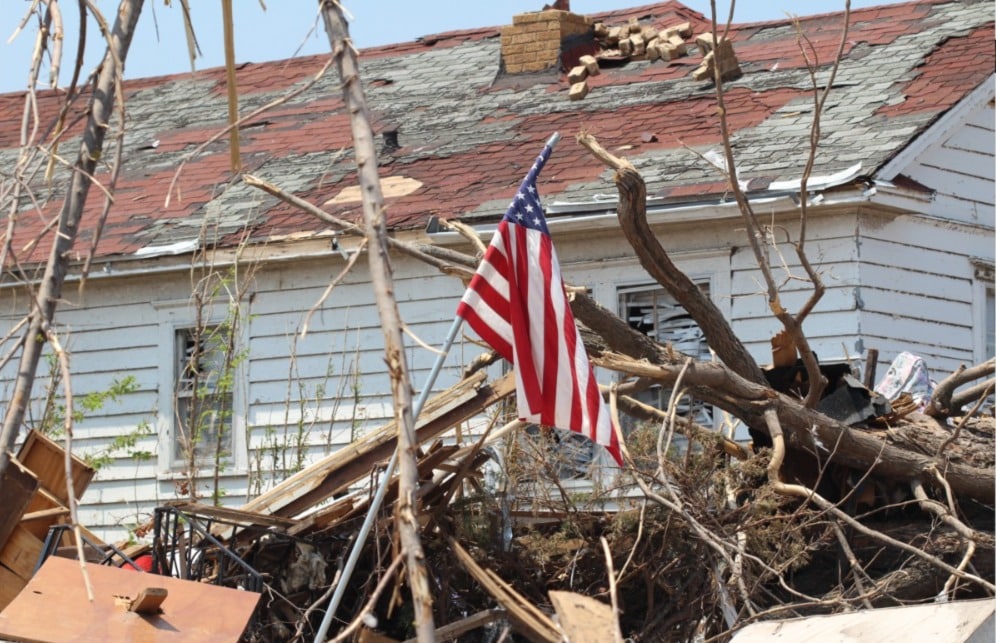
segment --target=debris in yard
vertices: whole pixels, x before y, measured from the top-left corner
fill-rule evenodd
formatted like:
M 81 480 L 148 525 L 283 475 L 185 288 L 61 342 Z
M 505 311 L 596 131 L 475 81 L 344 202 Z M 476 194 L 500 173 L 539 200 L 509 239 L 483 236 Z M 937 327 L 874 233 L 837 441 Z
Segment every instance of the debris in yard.
M 701 626 L 700 621 L 724 613 L 711 568 L 702 565 L 713 554 L 687 511 L 675 512 L 632 492 L 631 475 L 650 475 L 660 466 L 654 452 L 660 422 L 633 429 L 627 437 L 633 468 L 601 488 L 584 480 L 585 495 L 568 492 L 557 458 L 566 457 L 545 432 L 522 432 L 511 440 L 516 423 L 464 445 L 443 444 L 437 436 L 504 399 L 514 387 L 513 373 L 490 383 L 481 372 L 430 399 L 417 426 L 424 446 L 419 454 L 420 514 L 424 544 L 433 587 L 438 641 L 457 637 L 498 638 L 506 631 L 534 641 L 602 640 L 617 621 L 624 635 L 655 640 L 687 640 Z M 168 503 L 157 509 L 150 552 L 154 574 L 88 564 L 97 593 L 96 613 L 114 629 L 168 622 L 188 640 L 199 640 L 198 628 L 210 623 L 211 640 L 273 642 L 313 636 L 365 513 L 380 470 L 395 446 L 393 422 L 302 471 L 237 510 L 188 501 Z M 833 536 L 816 538 L 808 532 L 828 529 L 818 510 L 776 495 L 756 478 L 765 465 L 765 453 L 729 458 L 730 449 L 707 445 L 707 428 L 676 425 L 704 446 L 664 465 L 674 490 L 717 539 L 743 537 L 768 566 L 788 566 L 798 586 L 829 588 L 821 600 L 834 602 L 838 553 Z M 17 639 L 28 627 L 58 640 L 67 621 L 86 634 L 94 615 L 75 611 L 86 599 L 77 562 L 50 556 L 31 581 L 40 593 L 24 591 L 0 617 L 0 634 Z M 894 523 L 896 493 L 906 486 L 835 465 L 824 481 L 849 498 L 841 506 L 865 512 L 889 508 L 873 526 L 899 540 L 914 542 L 931 532 L 929 549 L 935 556 L 957 557 L 963 542 L 954 529 L 908 513 Z M 882 578 L 881 596 L 932 596 L 948 574 L 865 537 L 852 539 L 853 556 L 871 578 Z M 397 490 L 392 481 L 370 541 L 364 546 L 335 617 L 334 632 L 366 612 L 368 599 L 396 553 L 391 507 Z M 397 584 L 373 603 L 357 640 L 403 642 L 413 636 L 408 594 Z M 994 458 L 978 460 L 977 454 L 992 451 L 992 423 L 965 422 L 961 443 L 949 445 L 951 456 L 985 470 Z M 965 498 L 963 517 L 980 535 L 973 565 L 981 578 L 992 578 L 993 539 L 983 535 L 992 510 Z M 14 566 L 30 578 L 39 556 L 35 537 L 18 524 L 7 545 L 22 556 Z M 776 598 L 779 591 L 777 576 L 749 562 L 740 573 Z M 621 614 L 611 613 L 606 563 L 599 542 L 604 536 L 612 553 Z M 946 435 L 927 417 L 916 438 L 921 448 L 936 449 Z M 873 417 L 860 430 L 901 439 L 909 422 L 881 430 Z M 39 626 L 36 610 L 56 610 L 45 601 L 57 601 L 66 618 Z M 501 468 L 503 481 L 498 488 L 484 481 L 488 467 Z M 855 390 L 857 380 L 838 374 L 840 390 Z M 737 502 L 730 504 L 715 492 L 727 485 Z M 967 584 L 958 597 L 980 596 L 978 588 Z M 807 474 L 817 479 L 821 470 L 816 462 Z M 897 577 L 892 571 L 903 567 L 915 573 Z M 174 631 L 155 630 L 164 642 Z
M 66 482 L 67 457 L 60 445 L 37 431 L 30 431 L 14 459 L 0 487 L 4 502 L 0 520 L 0 609 L 4 608 L 32 578 L 44 550 L 51 526 L 68 523 L 68 492 Z M 81 496 L 94 476 L 95 470 L 75 456 L 68 460 L 76 498 Z M 71 546 L 76 541 L 68 536 L 61 536 L 50 547 Z M 86 532 L 86 536 L 93 542 L 101 542 L 94 535 Z
M 172 578 L 132 572 L 110 566 L 90 565 L 87 570 L 94 587 L 94 602 L 87 599 L 77 562 L 58 557 L 48 559 L 22 592 L 0 615 L 0 638 L 22 641 L 96 641 L 205 642 L 239 641 L 260 598 L 258 593 Z

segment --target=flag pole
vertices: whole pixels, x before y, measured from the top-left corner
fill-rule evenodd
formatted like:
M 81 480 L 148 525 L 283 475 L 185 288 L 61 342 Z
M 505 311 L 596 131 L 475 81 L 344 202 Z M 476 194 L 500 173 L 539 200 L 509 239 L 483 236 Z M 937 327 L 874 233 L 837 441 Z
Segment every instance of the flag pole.
M 384 472 L 382 479 L 352 548 L 323 619 L 314 639 L 314 643 L 323 643 L 335 613 L 341 600 L 367 537 L 382 503 L 398 458 L 398 453 L 396 447 Z M 446 337 L 442 348 L 412 409 L 413 425 L 420 413 L 463 322 L 463 318 L 457 314 Z M 560 133 L 555 131 L 548 139 L 546 145 L 552 148 L 560 139 Z
M 353 545 L 323 619 L 314 639 L 314 643 L 323 643 L 326 635 L 355 567 L 364 544 L 385 496 L 398 459 L 398 452 L 396 447 L 382 476 L 382 480 L 368 510 L 367 514 Z M 455 317 L 439 354 L 418 397 L 412 407 L 413 425 L 419 416 L 428 396 L 463 322 L 462 317 Z

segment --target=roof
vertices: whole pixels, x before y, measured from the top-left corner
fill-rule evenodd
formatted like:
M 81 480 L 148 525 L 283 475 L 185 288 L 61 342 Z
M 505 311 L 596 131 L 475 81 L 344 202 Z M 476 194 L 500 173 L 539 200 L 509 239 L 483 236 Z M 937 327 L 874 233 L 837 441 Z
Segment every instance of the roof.
M 703 200 L 724 193 L 723 177 L 701 156 L 721 143 L 713 84 L 691 77 L 702 57 L 689 38 L 689 55 L 668 62 L 635 60 L 601 68 L 584 100 L 568 100 L 570 85 L 563 70 L 513 75 L 501 72 L 499 26 L 446 33 L 361 52 L 360 69 L 376 133 L 396 132 L 398 148 L 385 146 L 379 156 L 389 226 L 397 230 L 424 228 L 430 217 L 497 217 L 502 213 L 528 167 L 552 131 L 564 136 L 537 183 L 545 201 L 581 203 L 616 194 L 609 171 L 571 139 L 581 128 L 594 134 L 603 146 L 631 160 L 645 177 L 650 198 Z M 231 244 L 243 234 L 259 241 L 327 233 L 327 226 L 232 178 L 225 138 L 190 158 L 191 151 L 225 125 L 227 114 L 223 68 L 198 72 L 126 81 L 127 129 L 116 199 L 103 231 L 98 256 L 113 257 L 194 240 L 205 223 Z M 992 3 L 937 0 L 853 10 L 842 62 L 822 118 L 823 141 L 813 173 L 830 174 L 861 164 L 860 174 L 872 175 L 995 71 Z M 790 20 L 735 25 L 729 33 L 744 76 L 726 84 L 726 105 L 741 177 L 762 184 L 801 176 L 812 115 L 813 91 L 807 59 L 814 62 L 816 84 L 824 85 L 841 36 L 842 13 L 802 17 L 807 56 L 803 55 Z M 359 218 L 350 127 L 333 69 L 310 88 L 241 127 L 242 161 L 246 170 L 344 218 Z M 246 114 L 304 84 L 318 72 L 328 57 L 314 56 L 238 67 L 240 114 Z M 695 35 L 708 31 L 708 20 L 676 1 L 589 16 L 612 26 L 634 19 L 661 29 L 688 20 Z M 0 167 L 14 167 L 25 95 L 0 94 Z M 43 258 L 45 244 L 27 244 L 43 231 L 44 219 L 25 201 L 13 247 L 23 249 L 20 261 Z M 42 123 L 58 109 L 58 94 L 40 93 Z M 86 221 L 97 219 L 102 201 L 97 190 L 91 191 Z M 86 254 L 94 226 L 85 222 L 76 248 Z M 185 164 L 166 206 L 167 193 L 181 160 Z M 57 193 L 45 207 L 46 214 L 57 209 Z M 61 153 L 78 148 L 64 141 Z

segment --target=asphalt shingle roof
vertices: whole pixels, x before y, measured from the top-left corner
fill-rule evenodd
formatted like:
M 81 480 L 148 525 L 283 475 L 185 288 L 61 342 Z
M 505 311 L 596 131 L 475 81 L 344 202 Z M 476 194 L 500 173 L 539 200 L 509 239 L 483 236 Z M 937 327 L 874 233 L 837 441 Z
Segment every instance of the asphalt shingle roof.
M 566 74 L 559 70 L 510 76 L 501 70 L 499 27 L 447 33 L 361 52 L 361 75 L 377 133 L 397 131 L 398 149 L 385 149 L 379 158 L 381 175 L 409 188 L 386 200 L 389 226 L 398 229 L 424 228 L 430 217 L 487 217 L 500 215 L 535 155 L 553 130 L 565 136 L 539 179 L 544 200 L 584 202 L 615 193 L 608 171 L 570 138 L 581 129 L 592 132 L 606 148 L 630 159 L 644 174 L 652 198 L 704 198 L 724 192 L 723 178 L 697 154 L 719 148 L 720 136 L 713 84 L 692 80 L 702 55 L 692 47 L 688 56 L 668 62 L 628 61 L 589 79 L 590 92 L 583 101 L 569 101 Z M 247 186 L 231 175 L 225 138 L 188 160 L 166 207 L 167 191 L 179 163 L 224 125 L 227 115 L 223 69 L 125 82 L 128 116 L 123 172 L 99 248 L 99 256 L 129 255 L 142 248 L 195 239 L 204 223 L 228 242 L 247 230 L 255 240 L 321 232 L 325 225 Z M 948 109 L 995 72 L 993 10 L 990 2 L 945 2 L 939 0 L 856 10 L 852 15 L 843 58 L 822 121 L 823 140 L 814 172 L 823 175 L 860 163 L 864 174 L 872 174 Z M 804 165 L 814 102 L 809 60 L 818 86 L 824 86 L 841 37 L 842 13 L 800 18 L 805 41 L 801 50 L 795 27 L 787 20 L 734 26 L 730 35 L 744 76 L 726 85 L 726 104 L 741 179 L 797 179 Z M 359 202 L 345 198 L 355 181 L 349 122 L 333 70 L 308 90 L 246 124 L 241 131 L 242 159 L 245 169 L 344 218 L 359 217 Z M 309 81 L 327 60 L 322 55 L 284 61 L 241 65 L 237 74 L 242 115 Z M 663 29 L 688 20 L 695 35 L 709 30 L 706 18 L 675 1 L 590 16 L 612 26 L 632 19 Z M 0 166 L 12 167 L 17 151 L 24 94 L 0 95 Z M 14 247 L 20 247 L 40 233 L 45 221 L 24 203 Z M 59 97 L 50 92 L 39 95 L 42 115 L 54 115 Z M 56 211 L 60 196 L 38 188 L 37 199 L 51 198 L 45 214 Z M 87 217 L 91 221 L 100 212 L 99 193 L 92 191 Z M 78 149 L 72 139 L 59 145 L 62 152 Z M 92 232 L 85 223 L 80 248 Z

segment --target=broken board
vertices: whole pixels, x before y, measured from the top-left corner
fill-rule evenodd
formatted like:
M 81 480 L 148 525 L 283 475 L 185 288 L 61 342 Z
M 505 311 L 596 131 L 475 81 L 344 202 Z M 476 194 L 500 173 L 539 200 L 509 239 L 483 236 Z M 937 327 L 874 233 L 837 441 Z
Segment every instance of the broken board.
M 238 641 L 256 607 L 260 594 L 174 578 L 143 573 L 115 567 L 92 565 L 86 567 L 93 587 L 94 602 L 89 601 L 78 561 L 50 556 L 26 587 L 0 615 L 0 639 L 32 643 L 102 641 L 185 642 L 183 643 Z M 161 588 L 161 595 L 168 595 L 160 605 L 161 613 L 141 614 L 128 610 L 128 605 L 149 588 Z

